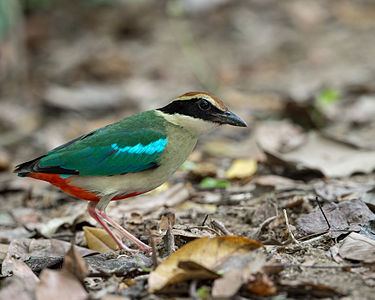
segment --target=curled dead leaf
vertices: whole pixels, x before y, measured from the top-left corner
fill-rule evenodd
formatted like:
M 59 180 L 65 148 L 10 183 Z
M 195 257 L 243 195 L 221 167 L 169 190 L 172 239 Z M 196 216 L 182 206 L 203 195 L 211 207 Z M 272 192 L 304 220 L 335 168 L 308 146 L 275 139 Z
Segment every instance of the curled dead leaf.
M 63 270 L 64 270 L 72 274 L 78 279 L 79 279 L 82 283 L 84 279 L 89 273 L 87 264 L 85 261 L 74 246 L 73 243 L 70 249 L 67 253 L 64 258 Z
M 172 284 L 186 280 L 193 279 L 204 279 L 213 278 L 213 272 L 217 272 L 219 267 L 227 260 L 234 255 L 244 254 L 255 249 L 263 246 L 263 244 L 247 238 L 234 236 L 219 236 L 211 239 L 207 237 L 195 240 L 187 244 L 171 255 L 150 274 L 149 281 L 149 292 L 152 293 L 162 289 L 166 286 Z M 186 262 L 194 262 L 195 268 L 180 268 L 182 262 L 184 262 L 183 266 L 186 266 Z M 207 269 L 212 272 L 202 271 L 203 269 Z M 197 268 L 197 265 L 202 266 Z
M 105 230 L 101 228 L 99 228 L 84 226 L 83 228 L 88 246 L 89 249 L 96 251 L 103 254 L 104 253 L 112 251 L 117 250 L 119 249 L 117 244 L 115 242 Z

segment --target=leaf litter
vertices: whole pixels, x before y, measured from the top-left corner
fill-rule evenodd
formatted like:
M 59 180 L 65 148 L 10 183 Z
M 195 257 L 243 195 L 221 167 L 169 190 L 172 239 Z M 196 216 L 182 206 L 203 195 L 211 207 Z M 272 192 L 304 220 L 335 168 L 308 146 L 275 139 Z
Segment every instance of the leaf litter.
M 29 69 L 33 76 L 25 78 L 30 89 L 25 92 L 1 71 L 0 152 L 0 260 L 2 267 L 0 298 L 35 299 L 86 299 L 106 299 L 117 298 L 160 299 L 171 296 L 206 299 L 212 297 L 271 298 L 335 298 L 372 299 L 375 282 L 373 262 L 375 233 L 374 216 L 374 90 L 370 68 L 374 48 L 372 6 L 368 3 L 312 2 L 305 6 L 292 1 L 255 3 L 208 4 L 205 8 L 188 1 L 183 3 L 190 16 L 173 17 L 159 6 L 145 1 L 106 5 L 74 6 L 74 14 L 69 5 L 57 4 L 60 18 L 43 10 L 36 15 L 31 8 L 25 18 Z M 107 213 L 153 247 L 153 257 L 119 251 L 106 234 L 91 227 L 96 224 L 85 212 L 86 203 L 74 199 L 40 182 L 16 178 L 10 171 L 15 163 L 27 160 L 83 133 L 139 111 L 165 105 L 165 99 L 203 85 L 204 90 L 212 90 L 251 125 L 246 129 L 223 128 L 201 139 L 196 150 L 170 181 L 158 190 L 133 199 L 111 203 Z M 174 32 L 180 21 L 187 21 L 202 53 L 214 70 L 209 78 L 217 82 L 207 87 L 200 68 L 183 69 L 190 51 L 178 52 L 179 37 L 186 36 Z M 228 234 L 236 235 L 228 244 L 238 250 L 238 241 L 252 238 L 265 245 L 254 250 L 225 256 L 225 263 L 206 264 L 220 256 L 209 249 Z M 180 257 L 180 251 L 185 252 L 173 271 L 159 274 L 161 281 L 174 282 L 168 275 L 185 274 L 182 281 L 159 290 L 148 283 L 174 257 Z M 62 30 L 60 19 L 65 16 L 78 30 Z M 236 34 L 222 36 L 231 27 Z M 209 253 L 193 260 L 202 250 Z M 27 95 L 20 103 L 19 92 Z M 73 238 L 75 246 L 67 255 Z M 200 22 L 203 13 L 209 22 Z M 80 20 L 74 17 L 85 11 Z M 153 287 L 156 294 L 147 293 Z

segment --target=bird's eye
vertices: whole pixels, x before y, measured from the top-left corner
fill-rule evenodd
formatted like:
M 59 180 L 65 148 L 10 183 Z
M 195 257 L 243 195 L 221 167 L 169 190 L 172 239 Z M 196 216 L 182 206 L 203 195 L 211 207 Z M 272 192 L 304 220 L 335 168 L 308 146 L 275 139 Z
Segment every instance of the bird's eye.
M 204 110 L 204 111 L 209 109 L 210 107 L 210 105 L 208 101 L 204 99 L 201 99 L 198 103 L 199 108 L 202 110 Z

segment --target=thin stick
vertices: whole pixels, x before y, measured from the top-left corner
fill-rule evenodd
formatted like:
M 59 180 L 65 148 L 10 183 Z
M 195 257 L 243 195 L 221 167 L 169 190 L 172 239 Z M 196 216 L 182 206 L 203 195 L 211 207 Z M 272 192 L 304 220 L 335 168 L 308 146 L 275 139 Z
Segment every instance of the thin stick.
M 250 237 L 251 238 L 257 240 L 263 231 L 265 227 L 271 223 L 274 220 L 279 216 L 277 215 L 273 216 L 272 216 L 263 221 L 260 225 Z
M 232 233 L 227 229 L 226 229 L 225 225 L 218 221 L 219 220 L 212 219 L 211 221 L 211 225 L 215 228 L 219 229 L 224 235 L 232 235 Z
M 219 232 L 212 228 L 206 225 L 204 226 L 189 226 L 188 225 L 187 230 L 194 229 L 199 229 L 204 230 L 202 229 L 208 230 L 212 232 L 218 236 L 222 235 Z
M 201 226 L 204 226 L 207 220 L 209 215 L 207 213 L 203 221 Z
M 313 233 L 302 237 L 297 240 L 302 241 L 312 238 L 317 237 L 319 237 L 326 234 L 336 232 L 344 232 L 349 233 L 354 232 L 358 232 L 358 230 L 342 229 L 329 229 L 331 230 L 326 230 L 319 232 Z
M 165 235 L 166 241 L 166 245 L 168 256 L 175 252 L 175 241 L 174 236 L 172 232 L 172 228 L 171 223 L 169 217 L 168 219 L 168 227 L 167 231 Z
M 276 264 L 264 265 L 263 268 L 280 267 L 289 268 L 293 268 L 300 267 L 305 268 L 324 269 L 334 269 L 351 268 L 355 268 L 364 267 L 360 264 L 356 264 L 338 265 L 313 265 L 293 264 L 285 264 L 279 263 L 281 264 Z
M 153 269 L 156 269 L 157 265 L 158 267 L 157 251 L 154 239 L 154 238 L 150 233 L 150 239 L 152 250 L 152 256 L 151 256 L 153 264 Z
M 331 226 L 326 216 L 320 203 L 318 197 L 316 197 L 316 201 L 321 212 L 328 226 L 328 230 L 332 229 L 331 228 Z
M 287 227 L 289 234 L 294 242 L 299 245 L 300 245 L 300 243 L 294 236 L 291 230 L 287 214 L 286 209 L 283 209 L 283 211 Z

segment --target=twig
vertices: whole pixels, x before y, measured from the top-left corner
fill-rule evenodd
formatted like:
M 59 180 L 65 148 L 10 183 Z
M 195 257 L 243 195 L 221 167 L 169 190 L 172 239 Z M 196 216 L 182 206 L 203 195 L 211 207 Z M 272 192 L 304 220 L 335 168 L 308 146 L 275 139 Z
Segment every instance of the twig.
M 260 226 L 255 231 L 250 238 L 257 240 L 264 229 L 264 227 L 265 227 L 278 217 L 278 215 L 276 215 L 268 218 L 260 224 Z
M 154 239 L 152 235 L 150 235 L 150 239 L 152 250 L 152 256 L 151 256 L 153 264 L 153 269 L 156 269 L 157 265 L 158 267 L 157 251 L 155 244 L 155 243 Z
M 188 230 L 193 229 L 205 229 L 211 231 L 218 236 L 222 235 L 219 232 L 212 228 L 208 226 L 188 226 L 187 228 Z
M 328 230 L 332 229 L 331 228 L 331 226 L 326 216 L 320 203 L 318 197 L 316 197 L 316 201 L 321 212 L 328 226 Z
M 203 221 L 201 226 L 204 226 L 207 220 L 209 215 L 207 213 Z
M 213 219 L 212 219 L 210 223 L 213 227 L 219 230 L 225 235 L 232 235 L 232 233 L 228 230 L 226 229 L 225 225 L 220 222 L 220 221 Z
M 336 232 L 345 232 L 349 233 L 354 232 L 358 232 L 358 230 L 342 229 L 329 229 L 331 230 L 326 230 L 319 232 L 310 234 L 302 237 L 297 240 L 302 241 L 309 239 L 309 238 L 320 237 L 326 234 Z
M 340 265 L 313 265 L 293 264 L 285 264 L 279 263 L 281 264 L 274 264 L 264 265 L 263 268 L 279 267 L 290 268 L 295 268 L 300 267 L 305 268 L 324 269 L 334 269 L 351 268 L 355 268 L 364 267 L 360 264 L 356 264 Z
M 277 218 L 278 218 L 279 214 L 278 211 L 278 207 L 276 203 L 275 206 L 275 216 L 272 216 L 268 218 L 261 223 L 259 227 L 252 236 L 253 239 L 257 240 L 264 229 L 264 227 L 271 223 L 271 222 Z
M 294 242 L 299 245 L 300 245 L 300 243 L 294 236 L 291 230 L 287 214 L 286 209 L 283 209 L 283 211 L 287 227 L 289 234 Z
M 168 256 L 172 254 L 175 250 L 175 241 L 174 236 L 172 232 L 172 227 L 169 217 L 168 220 L 168 228 L 165 235 L 165 245 L 167 250 Z

